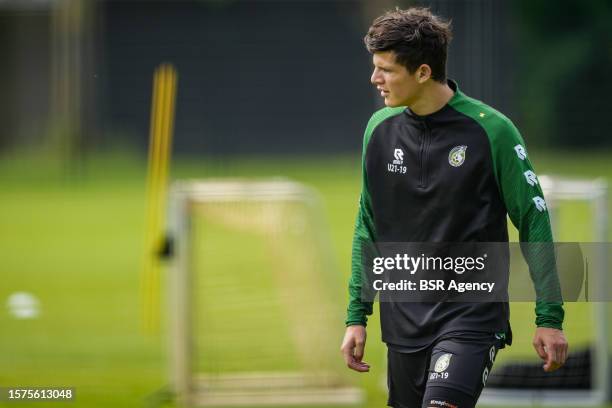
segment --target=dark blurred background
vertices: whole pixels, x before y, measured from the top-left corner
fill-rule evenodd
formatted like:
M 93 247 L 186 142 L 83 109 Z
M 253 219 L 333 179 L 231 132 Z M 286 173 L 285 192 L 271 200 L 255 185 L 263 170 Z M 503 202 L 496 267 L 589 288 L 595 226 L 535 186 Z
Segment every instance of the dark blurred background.
M 611 34 L 612 2 L 604 0 L 576 1 L 509 0 L 359 1 L 272 1 L 242 0 L 166 1 L 1 0 L 0 5 L 0 124 L 0 152 L 34 145 L 77 158 L 102 149 L 125 148 L 146 152 L 153 70 L 160 62 L 172 62 L 178 69 L 179 81 L 174 152 L 219 155 L 251 153 L 258 154 L 348 153 L 360 150 L 362 130 L 370 114 L 382 104 L 369 83 L 371 61 L 361 42 L 370 21 L 384 9 L 419 4 L 430 6 L 435 12 L 452 19 L 455 37 L 450 50 L 448 70 L 464 92 L 497 108 L 516 122 L 530 146 L 565 148 L 611 147 L 612 138 L 606 136 L 612 126 L 608 100 L 612 87 L 612 41 Z

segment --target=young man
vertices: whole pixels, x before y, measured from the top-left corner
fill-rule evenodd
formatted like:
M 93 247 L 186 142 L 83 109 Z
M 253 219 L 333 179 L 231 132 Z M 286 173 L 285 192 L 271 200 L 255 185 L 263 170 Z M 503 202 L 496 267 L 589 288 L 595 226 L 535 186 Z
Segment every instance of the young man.
M 362 360 L 365 348 L 367 315 L 372 314 L 372 303 L 362 300 L 362 246 L 369 242 L 508 242 L 506 215 L 519 230 L 520 242 L 552 242 L 549 219 L 541 190 L 519 133 L 510 120 L 490 107 L 463 94 L 456 83 L 446 78 L 447 48 L 451 38 L 450 24 L 423 8 L 389 11 L 375 20 L 365 38 L 366 47 L 373 56 L 374 69 L 371 79 L 387 106 L 373 115 L 366 128 L 363 147 L 363 183 L 354 235 L 347 326 L 341 350 L 348 368 L 366 373 L 370 366 Z M 382 338 L 388 347 L 388 366 L 389 406 L 400 408 L 430 407 L 467 408 L 475 406 L 499 348 L 511 343 L 508 303 L 422 303 L 380 302 Z M 544 360 L 544 371 L 552 371 L 564 365 L 568 347 L 562 329 L 563 313 L 562 302 L 536 299 L 536 329 L 533 344 L 538 355 Z M 533 272 L 536 293 L 542 293 L 551 277 L 557 279 L 554 269 Z M 387 165 L 394 161 L 402 166 Z

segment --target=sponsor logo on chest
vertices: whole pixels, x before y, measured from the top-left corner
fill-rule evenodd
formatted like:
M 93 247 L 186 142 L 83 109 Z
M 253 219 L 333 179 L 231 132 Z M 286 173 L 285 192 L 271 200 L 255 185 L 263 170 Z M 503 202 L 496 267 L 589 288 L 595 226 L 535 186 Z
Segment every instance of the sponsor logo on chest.
M 404 163 L 404 151 L 400 148 L 395 148 L 393 153 L 393 157 L 392 161 L 387 163 L 387 171 L 393 173 L 406 174 L 407 170 L 407 166 L 403 165 Z

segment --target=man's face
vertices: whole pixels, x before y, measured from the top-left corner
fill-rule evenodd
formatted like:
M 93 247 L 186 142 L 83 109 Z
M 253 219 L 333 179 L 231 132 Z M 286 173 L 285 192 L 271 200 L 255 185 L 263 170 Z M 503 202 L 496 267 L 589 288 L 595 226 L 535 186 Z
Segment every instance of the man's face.
M 376 86 L 384 100 L 386 106 L 390 107 L 405 106 L 411 106 L 414 101 L 418 98 L 420 91 L 420 85 L 417 79 L 417 72 L 410 74 L 406 67 L 397 63 L 394 51 L 374 52 L 373 59 L 374 70 L 371 77 L 371 83 Z

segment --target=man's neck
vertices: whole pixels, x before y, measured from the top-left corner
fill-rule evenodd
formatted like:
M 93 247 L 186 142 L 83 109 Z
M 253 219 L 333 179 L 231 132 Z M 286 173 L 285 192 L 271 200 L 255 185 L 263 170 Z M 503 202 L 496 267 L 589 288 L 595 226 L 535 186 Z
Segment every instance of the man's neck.
M 454 95 L 454 91 L 450 88 L 446 82 L 442 83 L 432 80 L 432 81 L 424 85 L 420 96 L 416 102 L 411 106 L 409 106 L 410 110 L 417 115 L 424 116 L 436 112 L 444 107 Z

